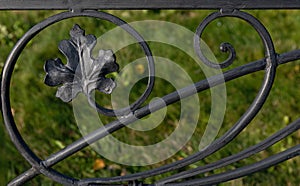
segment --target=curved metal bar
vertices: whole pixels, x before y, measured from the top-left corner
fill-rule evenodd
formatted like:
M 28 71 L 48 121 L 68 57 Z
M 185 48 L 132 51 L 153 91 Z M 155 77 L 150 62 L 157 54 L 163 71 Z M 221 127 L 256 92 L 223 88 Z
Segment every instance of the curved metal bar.
M 166 185 L 179 186 L 184 185 L 188 186 L 195 185 L 199 186 L 200 185 L 213 185 L 218 183 L 227 181 L 242 177 L 251 174 L 265 169 L 290 159 L 296 156 L 300 156 L 300 144 L 289 149 L 279 153 L 260 161 L 247 166 L 242 167 L 231 171 L 210 176 L 205 178 L 186 181 L 179 184 L 168 184 Z
M 199 25 L 196 30 L 194 40 L 194 48 L 195 52 L 201 61 L 208 66 L 214 68 L 218 69 L 219 68 L 225 68 L 231 65 L 235 59 L 236 57 L 236 53 L 234 47 L 229 43 L 225 42 L 220 44 L 220 50 L 223 52 L 229 52 L 229 54 L 228 58 L 224 61 L 220 63 L 216 63 L 209 60 L 203 53 L 201 49 L 201 37 L 206 27 L 213 21 L 219 18 L 224 17 L 236 17 L 248 22 L 249 24 L 255 28 L 258 33 L 263 30 L 258 30 L 259 27 L 263 26 L 258 20 L 254 21 L 250 21 L 255 19 L 254 17 L 249 14 L 243 13 L 239 11 L 234 9 L 224 10 L 221 9 L 220 12 L 215 12 L 206 17 Z M 268 42 L 272 42 L 271 38 L 270 37 L 269 41 L 264 41 L 265 47 L 267 43 Z M 260 35 L 262 40 L 263 40 L 266 35 L 264 36 Z M 266 55 L 268 55 L 268 48 L 266 51 Z M 273 46 L 270 50 L 274 50 Z M 262 32 L 267 32 L 266 30 Z
M 300 129 L 300 117 L 299 119 L 293 122 L 286 127 L 277 132 L 263 141 L 242 151 L 238 153 L 219 160 L 215 162 L 193 169 L 175 174 L 171 176 L 156 182 L 156 185 L 162 185 L 168 183 L 173 182 L 177 180 L 186 178 L 205 173 L 206 172 L 229 165 L 233 163 L 249 157 L 257 153 L 266 149 L 296 131 Z
M 110 14 L 102 12 L 92 11 L 85 11 L 81 12 L 65 12 L 52 16 L 31 28 L 28 32 L 27 31 L 21 39 L 20 39 L 11 52 L 3 68 L 2 74 L 1 85 L 1 91 L 2 111 L 4 122 L 6 126 L 8 132 L 13 142 L 19 151 L 23 156 L 33 167 L 37 167 L 42 170 L 45 169 L 41 165 L 41 161 L 30 149 L 21 136 L 17 128 L 11 111 L 9 91 L 10 91 L 10 83 L 13 70 L 19 56 L 26 45 L 34 36 L 47 27 L 53 24 L 62 20 L 74 17 L 92 17 L 101 19 L 109 21 L 119 26 L 120 26 L 134 37 L 135 37 L 144 51 L 148 60 L 149 76 L 147 87 L 145 91 L 140 98 L 129 107 L 128 108 L 128 112 L 132 112 L 129 110 L 135 110 L 144 102 L 151 92 L 154 85 L 154 61 L 150 50 L 147 44 L 143 39 L 132 27 L 122 20 Z M 98 111 L 108 115 L 115 115 L 113 109 L 107 112 L 100 109 L 102 108 L 97 107 Z
M 224 15 L 220 12 L 215 12 L 206 17 L 199 25 L 196 30 L 194 40 L 194 49 L 197 55 L 202 62 L 208 66 L 212 68 L 216 68 L 217 69 L 221 68 L 225 68 L 231 65 L 235 59 L 236 57 L 236 53 L 234 47 L 229 43 L 222 43 L 220 46 L 220 50 L 223 52 L 229 52 L 229 54 L 228 58 L 224 61 L 220 63 L 215 63 L 209 60 L 203 53 L 201 49 L 201 42 L 202 44 L 201 38 L 202 34 L 209 23 L 210 23 L 217 18 L 227 16 L 225 15 Z
M 181 168 L 188 165 L 196 162 L 212 154 L 226 145 L 231 141 L 249 124 L 259 111 L 263 105 L 267 98 L 272 86 L 275 77 L 277 62 L 276 55 L 272 40 L 268 32 L 262 23 L 250 14 L 236 10 L 232 11 L 227 11 L 225 14 L 223 11 L 219 12 L 213 13 L 209 16 L 216 14 L 218 18 L 227 16 L 230 17 L 236 17 L 246 21 L 257 31 L 261 38 L 263 42 L 265 47 L 266 59 L 265 74 L 263 82 L 259 91 L 256 97 L 250 106 L 247 110 L 237 122 L 222 136 L 200 151 L 184 159 L 175 162 L 170 164 L 164 165 L 158 168 L 122 177 L 118 177 L 106 179 L 99 178 L 93 179 L 86 179 L 86 181 L 81 180 L 79 183 L 102 183 L 118 181 L 123 181 L 134 180 L 148 177 L 164 173 Z M 211 87 L 212 85 L 209 79 L 208 81 Z

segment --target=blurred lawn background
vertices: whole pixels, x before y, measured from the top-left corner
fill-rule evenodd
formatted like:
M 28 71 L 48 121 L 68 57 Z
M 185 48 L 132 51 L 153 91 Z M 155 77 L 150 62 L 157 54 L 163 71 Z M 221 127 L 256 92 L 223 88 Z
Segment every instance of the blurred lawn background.
M 93 34 L 98 37 L 110 29 L 114 28 L 114 24 L 89 18 L 74 18 L 56 24 L 41 32 L 29 43 L 20 57 L 14 72 L 11 88 L 11 95 L 12 107 L 16 122 L 23 137 L 36 154 L 43 159 L 81 137 L 80 133 L 75 122 L 71 105 L 64 103 L 55 97 L 56 88 L 52 88 L 43 84 L 44 73 L 43 68 L 44 62 L 48 59 L 58 57 L 66 61 L 57 48 L 59 41 L 69 38 L 69 31 L 76 22 L 89 34 Z M 279 67 L 271 94 L 264 106 L 254 120 L 235 140 L 220 151 L 202 161 L 188 167 L 186 169 L 205 164 L 238 152 L 261 141 L 299 117 L 300 89 L 300 63 L 296 61 Z M 201 104 L 200 118 L 197 129 L 191 139 L 181 151 L 171 158 L 163 162 L 146 167 L 135 167 L 120 165 L 105 159 L 88 147 L 53 167 L 61 172 L 76 178 L 115 176 L 129 174 L 156 167 L 184 158 L 198 150 L 199 141 L 209 117 L 211 105 L 210 91 L 205 91 L 198 94 Z M 232 43 L 237 53 L 237 59 L 229 69 L 263 58 L 263 47 L 260 39 L 254 30 L 247 24 L 239 20 L 231 18 L 223 18 L 211 23 L 204 34 L 204 39 L 214 52 L 220 61 L 227 57 L 218 51 L 219 44 L 224 41 Z M 273 39 L 277 52 L 281 53 L 300 48 L 300 11 L 281 10 L 279 11 L 249 11 L 255 16 L 267 27 Z M 30 28 L 45 18 L 59 12 L 55 11 L 2 11 L 0 15 L 0 61 L 1 69 L 10 51 L 19 38 Z M 256 95 L 265 72 L 259 72 L 227 83 L 227 106 L 225 118 L 219 136 L 235 123 L 245 111 Z M 225 183 L 220 185 L 300 185 L 300 158 L 298 157 L 253 175 Z M 108 11 L 113 14 L 128 22 L 153 19 L 169 21 L 183 26 L 194 32 L 197 26 L 211 11 L 169 11 Z M 180 105 L 176 103 L 168 108 L 168 113 L 164 121 L 159 127 L 148 132 L 139 132 L 126 128 L 116 132 L 114 136 L 127 143 L 143 145 L 155 143 L 173 131 L 176 126 Z M 0 124 L 0 185 L 5 185 L 9 181 L 26 170 L 30 167 L 16 149 L 10 140 L 3 124 Z M 150 46 L 154 55 L 168 58 L 177 63 L 188 72 L 195 83 L 205 77 L 199 66 L 182 51 L 171 46 L 159 43 L 149 42 Z M 284 140 L 263 152 L 227 167 L 212 171 L 204 176 L 218 173 L 258 161 L 300 143 L 300 130 Z M 116 53 L 118 63 L 122 68 L 126 63 L 144 56 L 138 45 L 133 45 Z M 161 79 L 157 79 L 154 90 L 149 100 L 154 97 L 160 97 L 174 91 L 174 87 Z M 57 185 L 44 176 L 38 176 L 26 185 Z M 134 87 L 131 99 L 137 98 L 143 89 L 143 85 Z M 151 182 L 170 174 L 164 174 L 145 180 Z M 109 96 L 101 97 L 104 105 L 109 104 Z M 111 118 L 100 116 L 103 121 L 110 122 Z

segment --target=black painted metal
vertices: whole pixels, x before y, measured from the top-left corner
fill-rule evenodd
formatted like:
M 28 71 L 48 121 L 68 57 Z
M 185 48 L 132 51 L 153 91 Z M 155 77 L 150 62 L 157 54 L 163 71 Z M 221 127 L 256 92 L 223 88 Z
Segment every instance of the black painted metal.
M 8 57 L 2 72 L 1 87 L 1 106 L 4 121 L 9 134 L 16 147 L 32 167 L 9 183 L 9 185 L 21 185 L 37 176 L 42 174 L 59 183 L 67 185 L 96 185 L 111 184 L 148 185 L 137 181 L 153 176 L 182 168 L 198 161 L 214 153 L 229 143 L 250 123 L 260 110 L 267 98 L 272 87 L 278 65 L 282 65 L 300 58 L 300 49 L 278 55 L 274 48 L 272 39 L 263 24 L 250 14 L 238 9 L 255 9 L 300 8 L 300 1 L 296 0 L 280 1 L 259 1 L 255 0 L 244 1 L 234 0 L 230 1 L 210 0 L 201 0 L 197 1 L 189 0 L 181 1 L 177 0 L 171 1 L 163 0 L 141 1 L 134 0 L 126 1 L 117 0 L 103 1 L 90 0 L 84 1 L 47 1 L 43 2 L 32 0 L 0 0 L 0 10 L 57 9 L 71 10 L 53 16 L 32 27 L 18 42 Z M 149 78 L 147 87 L 142 96 L 129 107 L 117 111 L 104 108 L 98 105 L 90 96 L 90 91 L 96 89 L 110 94 L 115 84 L 110 80 L 105 79 L 105 75 L 118 69 L 113 53 L 109 51 L 102 51 L 101 55 L 108 56 L 106 61 L 100 54 L 98 59 L 90 59 L 94 63 L 96 61 L 103 65 L 105 69 L 97 68 L 97 72 L 92 73 L 93 81 L 97 80 L 92 90 L 88 90 L 78 78 L 80 90 L 85 93 L 91 105 L 96 108 L 98 112 L 110 116 L 123 116 L 85 136 L 43 160 L 36 156 L 24 141 L 17 128 L 11 111 L 10 100 L 10 81 L 17 59 L 28 42 L 38 33 L 49 26 L 62 20 L 78 16 L 85 17 L 91 17 L 106 20 L 120 26 L 138 41 L 148 60 Z M 134 174 L 109 178 L 85 178 L 80 180 L 69 177 L 51 168 L 51 167 L 91 144 L 147 115 L 192 95 L 196 93 L 195 89 L 199 92 L 257 71 L 264 71 L 265 75 L 260 90 L 253 102 L 237 122 L 222 136 L 216 140 L 206 148 L 186 158 L 158 168 Z M 96 11 L 96 9 L 217 9 L 221 10 L 207 16 L 199 25 L 195 33 L 194 42 L 194 49 L 199 58 L 208 66 L 214 68 L 224 68 L 232 64 L 235 59 L 235 49 L 230 43 L 222 43 L 220 49 L 224 52 L 229 52 L 229 58 L 219 65 L 208 60 L 202 52 L 200 38 L 206 26 L 219 17 L 234 17 L 244 20 L 254 28 L 260 36 L 265 48 L 265 58 L 227 71 L 203 80 L 162 97 L 161 100 L 142 107 L 141 106 L 150 94 L 154 85 L 154 60 L 149 47 L 140 34 L 122 20 L 108 13 Z M 185 179 L 225 166 L 253 155 L 271 146 L 300 128 L 300 120 L 298 119 L 258 144 L 233 155 L 203 166 L 175 174 L 150 185 L 200 185 L 215 184 L 248 175 L 294 157 L 300 155 L 300 144 L 294 147 L 253 164 L 233 170 L 200 179 Z M 84 61 L 78 59 L 82 52 L 81 45 L 86 45 L 91 50 L 94 45 L 94 37 L 90 35 L 85 35 L 83 30 L 79 26 L 75 26 L 71 32 L 71 39 L 63 41 L 60 45 L 61 50 L 68 59 L 68 64 L 64 66 L 59 59 L 47 61 L 45 65 L 46 76 L 45 81 L 46 85 L 55 86 L 59 85 L 66 86 L 73 81 L 75 72 L 79 64 L 81 72 L 80 77 L 84 80 L 90 80 L 85 77 Z M 64 101 L 71 101 L 76 95 L 65 93 L 65 89 L 60 88 L 57 95 Z M 71 51 L 64 50 L 73 46 L 79 47 Z M 184 179 L 180 183 L 176 181 Z
M 262 1 L 258 0 L 172 0 L 170 3 L 170 0 L 125 0 L 127 1 L 119 0 L 69 0 L 65 1 L 57 0 L 46 1 L 30 0 L 0 0 L 0 9 L 11 10 L 27 10 L 31 9 L 38 10 L 44 9 L 42 10 L 67 10 L 72 9 L 76 10 L 85 9 L 103 9 L 101 10 L 108 9 L 219 9 L 223 8 L 238 9 L 278 9 L 289 8 L 293 9 L 300 8 L 300 0 L 266 0 Z

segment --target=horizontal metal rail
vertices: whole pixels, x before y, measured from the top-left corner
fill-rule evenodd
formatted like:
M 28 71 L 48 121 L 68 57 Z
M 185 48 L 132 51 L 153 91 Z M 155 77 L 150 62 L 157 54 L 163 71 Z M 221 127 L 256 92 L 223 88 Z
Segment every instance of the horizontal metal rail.
M 105 9 L 148 9 L 223 9 L 280 9 L 296 9 L 300 8 L 300 0 L 263 0 L 265 1 L 257 0 L 191 0 L 69 0 L 65 1 L 57 0 L 46 1 L 32 0 L 0 0 L 0 10 L 66 10 L 71 9 L 75 10 L 98 9 L 104 10 Z

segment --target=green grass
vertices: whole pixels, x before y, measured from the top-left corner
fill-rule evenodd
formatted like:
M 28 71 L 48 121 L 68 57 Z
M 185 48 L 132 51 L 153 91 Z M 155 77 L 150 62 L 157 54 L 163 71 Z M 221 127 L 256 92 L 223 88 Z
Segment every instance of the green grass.
M 57 57 L 66 60 L 58 50 L 57 46 L 60 40 L 69 38 L 68 32 L 76 22 L 88 33 L 99 36 L 115 26 L 106 22 L 88 18 L 75 18 L 54 25 L 43 31 L 28 44 L 20 57 L 14 72 L 11 88 L 11 98 L 15 119 L 19 130 L 25 140 L 39 157 L 44 158 L 81 137 L 74 118 L 71 104 L 64 103 L 55 97 L 56 88 L 49 87 L 43 84 L 44 73 L 43 68 L 45 60 Z M 238 152 L 257 143 L 287 125 L 287 120 L 290 122 L 298 118 L 300 85 L 300 64 L 298 61 L 278 67 L 275 83 L 270 95 L 263 108 L 248 127 L 231 143 L 223 149 L 202 161 L 190 166 L 202 165 Z M 89 147 L 53 167 L 59 171 L 76 178 L 116 176 L 138 172 L 163 165 L 185 157 L 197 151 L 201 136 L 210 114 L 211 96 L 209 91 L 205 91 L 198 94 L 200 102 L 200 119 L 195 132 L 191 139 L 183 149 L 174 156 L 163 162 L 145 167 L 126 166 L 117 164 L 102 157 Z M 231 43 L 236 47 L 237 59 L 231 68 L 263 58 L 263 47 L 259 38 L 255 32 L 250 26 L 239 20 L 227 18 L 223 18 L 211 23 L 204 34 L 205 42 L 209 45 L 220 60 L 226 57 L 218 51 L 219 43 L 226 41 Z M 286 52 L 300 47 L 300 11 L 285 10 L 287 11 L 251 11 L 252 14 L 262 21 L 269 31 L 274 41 L 275 48 L 278 53 Z M 219 137 L 240 118 L 255 97 L 263 77 L 264 72 L 258 72 L 232 81 L 226 84 L 227 94 L 227 103 L 225 120 L 219 133 Z M 13 46 L 22 35 L 31 27 L 45 18 L 58 12 L 40 11 L 36 12 L 24 11 L 0 12 L 0 64 L 3 65 L 5 60 Z M 293 159 L 276 166 L 253 175 L 229 182 L 221 185 L 299 185 L 300 159 L 297 157 Z M 128 22 L 149 19 L 171 21 L 194 31 L 201 20 L 211 11 L 110 11 Z M 137 145 L 144 144 L 152 144 L 163 139 L 175 129 L 179 112 L 180 104 L 177 103 L 168 107 L 168 113 L 162 124 L 151 131 L 140 132 L 125 128 L 113 134 L 117 138 L 128 143 Z M 17 151 L 10 140 L 4 126 L 0 124 L 0 140 L 2 144 L 0 152 L 0 185 L 4 185 L 9 181 L 29 168 L 29 165 Z M 174 47 L 156 42 L 149 42 L 153 55 L 165 57 L 175 62 L 188 72 L 194 82 L 204 79 L 204 74 L 188 55 Z M 208 174 L 217 173 L 252 163 L 300 143 L 300 131 L 263 152 L 227 167 L 213 171 Z M 116 55 L 121 67 L 124 67 L 126 63 L 144 56 L 138 46 L 134 44 L 119 51 Z M 149 99 L 162 96 L 174 91 L 174 87 L 158 77 L 154 89 Z M 26 185 L 57 185 L 44 176 L 38 176 Z M 132 91 L 131 100 L 135 100 L 141 93 L 144 87 L 142 80 Z M 106 166 L 98 171 L 93 168 L 96 159 L 103 159 Z M 109 96 L 98 95 L 102 105 L 109 105 Z M 150 182 L 170 174 L 165 174 L 146 180 Z M 106 123 L 114 119 L 100 116 L 102 121 Z

